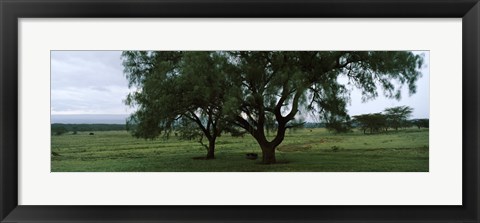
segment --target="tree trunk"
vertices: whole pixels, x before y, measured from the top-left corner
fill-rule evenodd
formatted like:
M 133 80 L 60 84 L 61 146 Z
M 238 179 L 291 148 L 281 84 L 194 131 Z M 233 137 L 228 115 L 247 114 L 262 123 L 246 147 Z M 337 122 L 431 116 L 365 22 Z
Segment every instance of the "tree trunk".
M 267 145 L 261 145 L 262 153 L 262 163 L 267 164 L 274 164 L 276 163 L 275 152 L 275 147 Z
M 209 147 L 208 147 L 206 159 L 214 159 L 215 157 L 214 158 L 215 142 L 215 138 L 209 140 Z

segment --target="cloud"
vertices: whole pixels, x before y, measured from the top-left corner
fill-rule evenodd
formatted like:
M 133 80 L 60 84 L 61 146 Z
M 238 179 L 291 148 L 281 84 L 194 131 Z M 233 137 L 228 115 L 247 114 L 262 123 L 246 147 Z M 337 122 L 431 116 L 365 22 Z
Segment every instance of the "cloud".
M 51 106 L 52 114 L 127 114 L 128 110 L 123 101 L 128 93 L 128 83 L 123 73 L 122 62 L 120 56 L 122 51 L 52 51 L 51 56 Z
M 123 101 L 130 90 L 128 88 L 128 83 L 123 72 L 123 68 L 121 58 L 121 51 L 52 51 L 51 56 L 51 108 L 52 114 L 127 114 L 134 110 L 125 105 Z M 380 93 L 378 97 L 374 100 L 363 102 L 361 100 L 361 92 L 356 89 L 352 89 L 351 96 L 351 102 L 347 107 L 350 115 L 355 115 L 367 113 L 381 112 L 388 107 L 403 105 L 407 105 L 414 108 L 413 118 L 429 118 L 429 51 L 418 51 L 414 53 L 425 55 L 425 65 L 422 69 L 423 76 L 417 81 L 417 93 L 410 96 L 406 85 L 402 90 L 402 97 L 400 101 L 386 98 Z M 315 117 L 311 117 L 307 119 L 315 119 Z

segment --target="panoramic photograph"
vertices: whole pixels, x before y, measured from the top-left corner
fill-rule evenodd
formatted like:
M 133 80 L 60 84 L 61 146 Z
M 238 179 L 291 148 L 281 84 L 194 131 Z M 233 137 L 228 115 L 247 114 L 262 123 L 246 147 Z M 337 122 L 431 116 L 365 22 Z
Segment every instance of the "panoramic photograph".
M 51 172 L 429 172 L 429 90 L 429 51 L 75 51 L 51 51 Z

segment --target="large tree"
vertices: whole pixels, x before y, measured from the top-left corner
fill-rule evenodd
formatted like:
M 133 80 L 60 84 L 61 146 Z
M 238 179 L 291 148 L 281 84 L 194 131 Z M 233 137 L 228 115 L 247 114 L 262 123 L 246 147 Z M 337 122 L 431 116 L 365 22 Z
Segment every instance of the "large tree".
M 349 89 L 346 85 L 355 87 L 361 90 L 363 100 L 374 99 L 380 91 L 390 98 L 400 98 L 401 87 L 406 83 L 411 94 L 416 91 L 415 83 L 421 74 L 419 70 L 423 62 L 422 57 L 406 51 L 358 51 L 354 52 L 332 51 L 254 51 L 240 51 L 238 52 L 227 52 L 231 62 L 238 68 L 232 79 L 236 81 L 235 85 L 240 87 L 241 95 L 236 99 L 239 103 L 235 124 L 246 130 L 256 139 L 262 150 L 263 162 L 268 164 L 276 162 L 275 151 L 284 139 L 286 130 L 294 126 L 292 124 L 300 111 L 311 111 L 336 115 L 344 115 L 349 95 Z M 276 125 L 276 135 L 271 139 L 267 138 L 265 131 L 265 124 L 269 116 L 275 117 Z M 400 83 L 395 87 L 394 82 Z
M 183 136 L 194 137 L 200 137 L 199 141 L 207 150 L 207 159 L 214 159 L 215 141 L 225 127 L 227 119 L 224 112 L 224 105 L 227 101 L 231 82 L 227 82 L 225 72 L 229 71 L 229 65 L 225 57 L 214 52 L 199 52 L 163 51 L 159 52 L 151 51 L 126 51 L 122 53 L 124 72 L 128 78 L 129 86 L 134 89 L 127 97 L 126 104 L 136 108 L 136 112 L 130 116 L 127 123 L 134 136 L 143 138 L 152 139 L 161 135 L 166 136 L 174 129 L 179 130 Z M 203 144 L 202 138 L 208 139 L 208 145 Z
M 125 69 L 131 83 L 140 89 L 130 96 L 128 102 L 133 102 L 140 108 L 132 118 L 140 128 L 145 123 L 150 123 L 148 128 L 139 131 L 143 136 L 158 135 L 158 131 L 148 132 L 153 129 L 162 129 L 179 116 L 190 115 L 190 120 L 196 120 L 200 126 L 206 122 L 194 117 L 202 113 L 207 117 L 212 116 L 243 129 L 253 136 L 261 148 L 264 164 L 276 163 L 275 150 L 283 141 L 287 129 L 297 126 L 301 113 L 311 112 L 340 117 L 345 116 L 350 86 L 361 89 L 363 101 L 375 98 L 381 91 L 389 98 L 400 98 L 401 85 L 406 84 L 412 94 L 416 89 L 415 83 L 420 75 L 419 69 L 422 65 L 422 57 L 406 51 L 287 51 L 220 51 L 218 52 L 207 52 L 209 58 L 216 58 L 213 63 L 218 65 L 205 65 L 202 58 L 194 58 L 188 62 L 197 65 L 189 71 L 192 75 L 184 79 L 197 78 L 202 80 L 213 72 L 207 72 L 202 69 L 212 69 L 218 79 L 214 81 L 195 81 L 198 85 L 186 84 L 175 81 L 177 76 L 185 76 L 183 66 L 187 66 L 187 62 L 182 62 L 184 57 L 193 52 L 129 52 L 133 54 L 142 54 L 143 56 L 126 57 Z M 199 104 L 181 94 L 193 87 L 201 89 L 213 96 Z M 213 110 L 222 112 L 207 115 L 208 107 L 219 104 L 222 108 Z M 269 137 L 266 130 L 273 130 L 275 134 Z M 185 100 L 174 96 L 182 95 Z M 217 81 L 225 84 L 216 85 Z M 166 56 L 172 54 L 173 59 Z M 202 93 L 198 97 L 206 97 Z M 397 86 L 392 83 L 399 82 Z M 148 88 L 154 88 L 148 92 Z

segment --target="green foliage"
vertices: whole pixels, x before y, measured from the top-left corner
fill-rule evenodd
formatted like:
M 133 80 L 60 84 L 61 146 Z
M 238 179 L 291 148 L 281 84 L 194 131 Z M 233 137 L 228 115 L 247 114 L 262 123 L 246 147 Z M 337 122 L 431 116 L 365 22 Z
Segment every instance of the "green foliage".
M 399 128 L 406 128 L 411 126 L 412 122 L 407 119 L 412 115 L 413 109 L 407 106 L 396 106 L 398 107 L 386 108 L 383 113 L 366 114 L 354 116 L 354 121 L 359 128 L 365 133 L 368 129 L 371 133 L 375 132 L 386 131 L 390 128 L 392 128 L 398 131 Z
M 416 120 L 412 120 L 411 123 L 420 129 L 421 128 L 429 128 L 429 119 L 414 119 Z
M 135 136 L 145 138 L 154 138 L 171 131 L 176 120 L 186 118 L 195 122 L 211 143 L 229 125 L 234 125 L 243 129 L 252 135 L 266 154 L 270 154 L 268 160 L 264 159 L 265 163 L 275 163 L 274 150 L 285 139 L 285 131 L 298 121 L 302 110 L 316 113 L 328 120 L 341 120 L 347 117 L 346 105 L 349 99 L 349 91 L 346 85 L 355 87 L 361 90 L 363 100 L 369 100 L 378 96 L 378 89 L 383 89 L 383 93 L 386 97 L 399 99 L 402 85 L 407 85 L 411 94 L 415 93 L 416 89 L 415 83 L 421 74 L 418 70 L 422 65 L 423 61 L 422 57 L 406 51 L 214 51 L 161 51 L 125 51 L 123 55 L 125 72 L 130 85 L 134 90 L 126 99 L 126 103 L 138 109 L 129 119 L 129 128 Z M 333 129 L 346 130 L 347 126 L 332 125 Z M 348 84 L 339 83 L 339 77 L 346 77 Z M 266 138 L 272 130 L 276 132 L 272 139 Z
M 376 113 L 372 114 L 365 114 L 356 116 L 352 116 L 357 124 L 363 132 L 364 134 L 368 129 L 371 133 L 383 131 L 386 131 L 388 126 L 387 123 L 387 116 L 383 114 L 379 113 Z
M 196 123 L 188 119 L 181 119 L 178 126 L 176 126 L 175 130 L 179 132 L 179 137 L 180 139 L 189 140 L 194 140 L 203 137 L 203 133 Z
M 55 125 L 54 127 L 52 124 L 51 129 L 51 134 L 53 134 L 59 136 L 64 134 L 68 132 L 67 128 L 66 128 L 63 126 Z
M 346 133 L 352 131 L 352 126 L 350 121 L 347 121 L 343 122 L 335 120 L 336 121 L 331 121 L 326 123 L 326 128 L 330 131 L 332 131 L 338 133 Z
M 408 106 L 398 106 L 396 107 L 388 108 L 384 110 L 384 113 L 386 117 L 388 127 L 398 130 L 398 128 L 407 127 L 411 124 L 408 121 L 408 119 L 411 115 L 414 109 Z
M 227 62 L 227 58 L 216 52 L 203 51 L 181 52 L 160 52 L 126 51 L 122 53 L 124 70 L 130 85 L 135 90 L 127 96 L 126 104 L 137 108 L 136 112 L 128 118 L 128 129 L 135 137 L 153 139 L 161 135 L 167 136 L 173 130 L 180 131 L 182 136 L 189 138 L 197 138 L 201 133 L 199 142 L 203 144 L 202 140 L 205 136 L 209 142 L 207 149 L 213 159 L 214 142 L 225 128 L 228 115 L 223 110 L 228 109 L 231 102 L 231 83 L 225 73 L 231 69 L 231 65 Z M 183 124 L 175 130 L 175 125 L 179 121 Z
M 325 117 L 326 120 L 325 127 L 327 129 L 330 131 L 338 133 L 344 133 L 352 131 L 352 121 L 350 117 L 351 116 L 345 115 L 347 116 L 335 116 Z
M 235 52 L 223 52 L 237 69 L 230 79 L 235 82 L 234 86 L 241 86 L 240 90 L 235 101 L 239 102 L 237 106 L 235 124 L 245 129 L 255 138 L 262 148 L 275 148 L 282 142 L 285 135 L 285 131 L 298 116 L 300 110 L 319 112 L 321 116 L 334 117 L 347 117 L 346 106 L 349 99 L 349 92 L 345 84 L 338 83 L 338 79 L 341 75 L 347 78 L 350 86 L 354 86 L 360 89 L 365 100 L 372 99 L 378 95 L 377 89 L 383 89 L 386 96 L 392 98 L 400 98 L 401 85 L 407 84 L 411 93 L 415 93 L 416 89 L 415 84 L 420 75 L 418 70 L 422 65 L 423 61 L 421 57 L 410 52 L 389 52 L 365 51 L 361 52 L 303 51 L 262 51 L 258 52 L 246 51 Z M 265 127 L 269 117 L 275 117 L 276 135 L 272 140 L 268 140 L 265 135 Z M 393 81 L 400 82 L 398 86 L 393 85 Z

